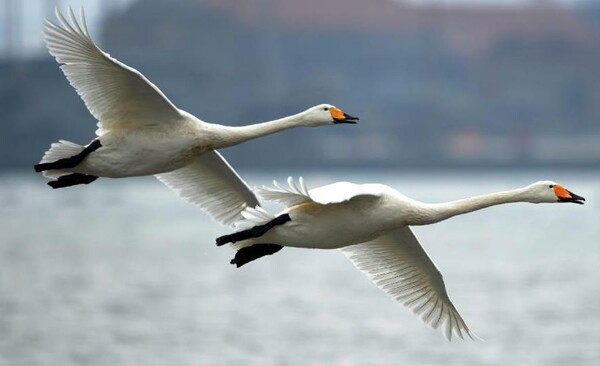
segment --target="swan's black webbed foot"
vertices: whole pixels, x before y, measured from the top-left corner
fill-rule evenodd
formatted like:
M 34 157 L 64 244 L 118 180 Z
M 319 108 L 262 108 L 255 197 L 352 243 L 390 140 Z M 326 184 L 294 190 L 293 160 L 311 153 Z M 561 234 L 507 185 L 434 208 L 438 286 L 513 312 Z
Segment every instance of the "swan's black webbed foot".
M 94 181 L 99 177 L 96 176 L 77 173 L 72 173 L 74 174 L 65 175 L 58 177 L 57 180 L 51 181 L 47 184 L 54 189 L 67 187 L 75 185 L 84 184 L 88 184 Z
M 73 168 L 80 164 L 88 155 L 102 146 L 99 140 L 95 140 L 86 147 L 79 153 L 73 156 L 66 158 L 60 159 L 54 162 L 36 164 L 34 168 L 36 172 L 40 172 L 48 170 L 67 169 Z
M 271 229 L 277 225 L 281 225 L 291 220 L 290 216 L 287 214 L 283 214 L 270 221 L 265 224 L 255 226 L 249 229 L 234 233 L 222 236 L 216 239 L 217 246 L 221 246 L 228 243 L 233 243 L 244 240 L 252 238 L 257 238 L 263 235 Z
M 237 251 L 234 257 L 230 263 L 235 265 L 239 268 L 245 264 L 264 256 L 273 254 L 277 252 L 283 248 L 283 246 L 275 244 L 256 244 L 251 246 L 243 248 Z

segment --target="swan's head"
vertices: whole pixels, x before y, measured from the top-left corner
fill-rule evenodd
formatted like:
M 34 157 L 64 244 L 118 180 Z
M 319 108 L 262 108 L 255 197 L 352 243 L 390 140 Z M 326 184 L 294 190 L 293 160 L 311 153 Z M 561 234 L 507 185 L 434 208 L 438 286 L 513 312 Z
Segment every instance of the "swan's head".
M 578 204 L 584 204 L 585 198 L 571 192 L 561 185 L 552 181 L 539 181 L 527 187 L 526 190 L 529 201 L 535 203 L 557 203 L 570 202 Z
M 305 124 L 309 126 L 318 126 L 330 124 L 342 124 L 346 123 L 351 124 L 356 124 L 359 118 L 347 114 L 341 110 L 341 109 L 329 104 L 322 104 L 310 108 L 302 113 Z

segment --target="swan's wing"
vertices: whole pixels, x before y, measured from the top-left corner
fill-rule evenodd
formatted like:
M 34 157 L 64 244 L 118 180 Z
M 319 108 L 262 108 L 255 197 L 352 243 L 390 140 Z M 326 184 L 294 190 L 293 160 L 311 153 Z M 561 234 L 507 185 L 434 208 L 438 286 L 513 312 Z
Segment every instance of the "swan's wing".
M 61 25 L 58 25 L 46 20 L 44 32 L 44 38 L 50 53 L 60 64 L 65 75 L 82 99 L 92 115 L 99 121 L 97 134 L 102 134 L 104 130 L 121 127 L 135 127 L 175 121 L 180 117 L 178 110 L 163 94 L 160 90 L 136 70 L 111 57 L 96 46 L 90 36 L 82 7 L 79 23 L 70 7 L 67 20 L 57 9 L 56 15 Z
M 258 200 L 247 185 L 220 154 L 216 151 L 210 151 L 197 157 L 191 164 L 170 172 L 156 175 L 158 179 L 178 194 L 183 199 L 198 206 L 217 221 L 222 224 L 230 226 L 235 222 L 243 219 L 241 213 L 245 208 L 259 205 Z
M 323 204 L 332 204 L 345 202 L 360 196 L 371 196 L 375 197 L 380 195 L 385 192 L 385 186 L 378 184 L 358 184 L 342 181 L 312 189 L 310 190 L 310 194 L 314 201 Z
M 266 200 L 273 201 L 283 204 L 288 207 L 295 206 L 304 203 L 314 202 L 311 197 L 302 177 L 299 178 L 298 183 L 290 176 L 287 180 L 288 186 L 282 185 L 275 180 L 273 182 L 273 187 L 255 187 L 255 192 L 259 198 Z
M 379 193 L 372 189 L 368 189 L 369 185 L 359 185 L 347 182 L 339 182 L 313 189 L 309 191 L 306 186 L 303 178 L 300 177 L 297 183 L 292 177 L 288 177 L 288 186 L 282 185 L 273 180 L 274 187 L 256 187 L 255 191 L 258 197 L 262 199 L 281 203 L 289 207 L 291 207 L 305 203 L 317 203 L 325 205 L 344 202 L 359 196 L 377 196 Z
M 435 329 L 442 325 L 446 340 L 451 340 L 453 334 L 463 338 L 465 334 L 473 340 L 475 336 L 469 329 L 448 296 L 441 273 L 422 247 L 409 227 L 405 227 L 387 234 L 373 241 L 350 246 L 342 249 L 343 253 L 382 290 L 407 307 L 424 322 Z

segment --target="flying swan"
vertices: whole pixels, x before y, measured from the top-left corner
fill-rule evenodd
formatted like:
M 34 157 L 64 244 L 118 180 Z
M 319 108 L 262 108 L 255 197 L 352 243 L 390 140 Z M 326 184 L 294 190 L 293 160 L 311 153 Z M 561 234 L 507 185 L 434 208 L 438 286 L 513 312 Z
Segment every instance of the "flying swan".
M 432 204 L 420 202 L 405 196 L 388 186 L 380 184 L 358 184 L 339 182 L 308 190 L 302 178 L 296 183 L 290 176 L 287 188 L 274 181 L 274 188 L 255 188 L 258 198 L 283 203 L 287 208 L 276 217 L 259 207 L 246 209 L 240 214 L 245 218 L 235 225 L 240 231 L 217 238 L 217 245 L 232 243 L 237 252 L 231 263 L 239 267 L 259 257 L 277 252 L 284 246 L 302 248 L 339 249 L 382 290 L 407 307 L 424 322 L 435 329 L 442 326 L 445 338 L 451 341 L 453 334 L 463 339 L 465 335 L 472 339 L 476 337 L 469 329 L 448 296 L 441 273 L 422 247 L 409 226 L 433 224 L 458 215 L 505 203 L 519 202 L 544 203 L 568 202 L 583 204 L 584 198 L 569 191 L 559 184 L 549 181 L 540 181 L 519 189 L 494 193 L 443 203 Z
M 232 200 L 245 201 L 251 206 L 257 204 L 249 189 L 216 150 L 241 143 L 249 140 L 299 126 L 318 126 L 331 124 L 356 123 L 357 118 L 346 114 L 340 109 L 328 104 L 319 105 L 297 114 L 272 121 L 239 127 L 226 126 L 204 122 L 186 112 L 175 107 L 159 89 L 136 70 L 111 57 L 96 46 L 90 36 L 82 7 L 79 22 L 69 6 L 68 19 L 57 10 L 56 15 L 60 25 L 45 20 L 44 38 L 50 53 L 55 57 L 68 80 L 83 100 L 90 112 L 98 121 L 97 137 L 85 147 L 65 140 L 54 143 L 34 169 L 50 178 L 57 178 L 47 183 L 54 189 L 80 184 L 88 184 L 100 177 L 114 178 L 136 176 L 153 175 L 179 193 L 195 195 L 196 204 L 221 184 L 234 189 Z M 202 188 L 197 187 L 200 183 L 209 185 Z M 190 193 L 190 184 L 194 192 Z

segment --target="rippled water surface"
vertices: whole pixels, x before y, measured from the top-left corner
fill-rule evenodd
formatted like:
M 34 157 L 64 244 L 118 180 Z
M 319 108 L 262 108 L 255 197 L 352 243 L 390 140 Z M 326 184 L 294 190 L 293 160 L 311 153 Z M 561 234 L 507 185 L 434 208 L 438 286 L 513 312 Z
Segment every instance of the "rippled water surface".
M 600 365 L 600 173 L 551 172 L 534 173 L 453 173 L 407 173 L 399 175 L 350 172 L 331 174 L 303 173 L 310 187 L 339 180 L 386 183 L 416 199 L 433 202 L 522 186 L 540 179 L 555 179 L 589 200 L 585 206 L 516 204 L 492 208 L 427 227 L 416 228 L 416 233 L 445 276 L 449 294 L 469 326 L 487 342 L 446 342 L 440 332 L 431 330 L 381 292 L 337 251 L 287 249 L 239 269 L 228 264 L 233 250 L 214 246 L 214 237 L 227 232 L 194 207 L 178 199 L 172 192 L 151 178 L 120 180 L 99 180 L 92 185 L 52 191 L 39 176 L 0 175 L 0 365 L 367 365 Z M 285 174 L 248 175 L 251 184 L 266 184 L 273 178 L 284 179 Z

